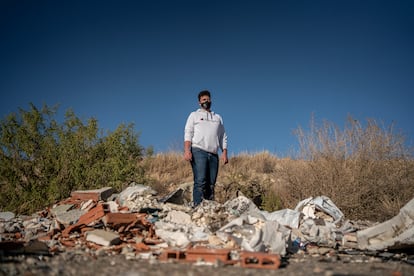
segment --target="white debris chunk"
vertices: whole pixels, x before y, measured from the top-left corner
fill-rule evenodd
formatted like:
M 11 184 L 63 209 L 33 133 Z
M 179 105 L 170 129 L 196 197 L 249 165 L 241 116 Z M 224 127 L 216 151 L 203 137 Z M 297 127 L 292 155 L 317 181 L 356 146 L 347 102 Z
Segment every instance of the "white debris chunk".
M 118 213 L 119 211 L 119 204 L 117 202 L 113 201 L 110 201 L 106 202 L 106 205 L 109 210 L 110 213 Z
M 267 250 L 272 253 L 284 255 L 286 254 L 286 244 L 290 236 L 291 230 L 282 225 L 276 221 L 267 221 L 264 225 L 262 229 L 263 235 L 262 241 Z
M 210 235 L 203 229 L 198 229 L 193 228 L 193 230 L 189 238 L 191 242 L 208 242 L 209 240 Z
M 115 245 L 120 243 L 120 238 L 119 234 L 112 232 L 100 229 L 90 231 L 86 233 L 86 240 L 89 241 L 93 242 L 100 245 L 106 246 Z
M 332 202 L 332 200 L 325 196 L 319 196 L 315 198 L 310 197 L 298 203 L 295 209 L 297 211 L 301 211 L 307 217 L 316 218 L 315 209 L 321 211 L 329 215 L 333 218 L 335 224 L 339 223 L 344 217 L 344 215 L 340 209 Z
M 184 248 L 188 246 L 190 242 L 187 236 L 184 232 L 176 231 L 171 231 L 163 229 L 158 228 L 157 230 L 156 228 L 156 235 L 168 243 L 169 246 L 173 247 Z
M 158 193 L 148 186 L 147 186 L 133 182 L 133 183 L 119 194 L 118 202 L 121 207 L 128 207 L 132 211 L 138 211 L 142 208 L 147 207 L 151 205 L 152 197 Z
M 240 245 L 243 250 L 252 251 L 270 251 L 274 253 L 285 254 L 285 250 L 286 238 L 290 235 L 290 230 L 284 227 L 275 221 L 266 221 L 260 218 L 245 214 L 224 225 L 220 230 L 216 232 L 217 236 L 224 240 L 230 238 L 236 241 Z
M 57 216 L 61 214 L 65 213 L 74 208 L 74 204 L 62 204 L 60 205 L 54 206 L 54 207 L 50 209 L 51 214 L 55 216 Z
M 336 243 L 336 228 L 334 224 L 330 222 L 324 221 L 323 220 L 323 224 L 319 223 L 315 220 L 308 218 L 303 221 L 299 228 L 301 232 L 301 236 L 306 240 L 310 242 L 317 243 L 315 244 L 326 246 L 335 247 Z
M 379 250 L 397 248 L 406 248 L 414 246 L 414 199 L 413 199 L 405 205 L 396 216 L 389 220 L 377 225 L 357 232 L 358 245 L 360 249 Z
M 237 216 L 239 216 L 245 213 L 249 213 L 250 215 L 261 216 L 259 208 L 255 205 L 253 201 L 244 196 L 238 196 L 238 197 L 228 201 L 224 203 L 224 207 L 226 208 L 228 213 Z
M 72 209 L 66 212 L 57 212 L 55 216 L 56 220 L 60 223 L 66 226 L 76 223 L 79 219 L 86 211 L 85 211 L 81 209 Z
M 179 224 L 188 225 L 192 224 L 191 216 L 190 215 L 186 213 L 181 211 L 171 210 L 164 219 L 164 221 L 171 222 Z
M 94 207 L 94 201 L 91 199 L 90 199 L 86 201 L 81 203 L 80 209 L 82 210 L 86 210 L 87 211 Z
M 270 213 L 266 211 L 262 211 L 262 213 L 266 220 L 271 221 L 276 221 L 281 224 L 285 226 L 287 226 L 291 228 L 299 228 L 299 224 L 302 214 L 301 212 L 289 209 L 284 209 L 276 211 Z
M 7 212 L 0 212 L 0 221 L 7 221 L 11 220 L 15 218 L 15 214 L 11 212 L 5 211 Z

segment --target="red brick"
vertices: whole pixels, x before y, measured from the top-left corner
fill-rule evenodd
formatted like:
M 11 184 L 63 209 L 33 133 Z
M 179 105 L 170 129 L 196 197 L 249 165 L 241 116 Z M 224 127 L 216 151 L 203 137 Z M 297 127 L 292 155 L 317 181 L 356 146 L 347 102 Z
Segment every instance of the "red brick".
M 176 261 L 184 261 L 186 257 L 185 254 L 185 252 L 179 250 L 167 249 L 166 249 L 159 255 L 158 259 L 161 261 L 175 260 Z
M 241 267 L 250 268 L 272 269 L 278 269 L 280 265 L 280 256 L 276 254 L 272 254 L 260 252 L 256 252 L 242 251 L 240 255 L 240 261 Z
M 132 213 L 108 213 L 104 216 L 103 220 L 105 224 L 112 225 L 116 227 L 118 227 L 121 225 L 128 225 L 137 221 L 137 215 Z
M 86 190 L 74 191 L 70 194 L 72 199 L 91 200 L 90 199 L 94 201 L 105 200 L 110 196 L 112 195 L 113 191 L 114 190 L 110 187 L 103 187 L 105 188 L 90 190 Z
M 142 242 L 138 242 L 140 243 L 136 243 L 134 247 L 135 247 L 136 251 L 149 251 L 152 249 L 149 246 Z
M 193 247 L 195 248 L 190 248 L 187 250 L 186 259 L 188 261 L 192 261 L 194 262 L 202 260 L 202 261 L 214 263 L 214 262 L 219 261 L 226 263 L 230 261 L 230 250 L 226 249 L 218 249 L 203 247 Z

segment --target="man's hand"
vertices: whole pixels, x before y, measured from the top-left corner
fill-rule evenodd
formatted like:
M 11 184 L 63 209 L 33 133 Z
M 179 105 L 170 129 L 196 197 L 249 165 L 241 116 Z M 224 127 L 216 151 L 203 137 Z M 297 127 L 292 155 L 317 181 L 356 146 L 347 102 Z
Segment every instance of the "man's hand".
M 191 142 L 189 141 L 184 141 L 184 159 L 187 161 L 192 161 L 191 144 Z
M 229 163 L 228 162 L 227 150 L 224 150 L 221 156 L 222 162 L 225 164 Z
M 189 151 L 186 150 L 184 153 L 184 159 L 187 161 L 192 161 L 192 155 L 191 151 L 187 150 Z

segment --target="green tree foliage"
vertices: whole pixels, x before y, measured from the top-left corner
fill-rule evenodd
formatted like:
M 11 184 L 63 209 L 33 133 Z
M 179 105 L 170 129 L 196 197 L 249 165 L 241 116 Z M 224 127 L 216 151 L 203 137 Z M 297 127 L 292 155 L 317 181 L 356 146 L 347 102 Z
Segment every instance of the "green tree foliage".
M 85 124 L 70 109 L 66 112 L 64 122 L 60 124 L 54 119 L 58 107 L 49 107 L 45 105 L 40 109 L 31 104 L 29 110 L 19 109 L 18 113 L 12 113 L 0 122 L 0 185 L 1 189 L 0 202 L 0 209 L 14 211 L 20 213 L 29 213 L 69 196 L 71 191 L 79 189 L 92 189 L 107 186 L 120 190 L 131 181 L 145 182 L 143 169 L 140 162 L 146 150 L 138 144 L 138 134 L 133 132 L 133 125 L 120 125 L 115 131 L 104 134 L 98 127 L 98 121 L 92 117 Z

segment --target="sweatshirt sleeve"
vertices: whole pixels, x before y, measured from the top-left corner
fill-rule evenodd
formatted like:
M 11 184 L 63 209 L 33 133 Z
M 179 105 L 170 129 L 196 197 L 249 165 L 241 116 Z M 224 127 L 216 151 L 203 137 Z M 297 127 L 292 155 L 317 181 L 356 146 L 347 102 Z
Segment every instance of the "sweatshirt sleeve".
M 185 125 L 184 134 L 184 141 L 192 141 L 192 138 L 194 134 L 194 121 L 193 116 L 194 118 L 194 114 L 192 111 L 188 117 Z
M 221 123 L 220 126 L 220 132 L 219 141 L 221 150 L 227 149 L 227 134 L 226 134 L 222 118 L 220 118 Z

